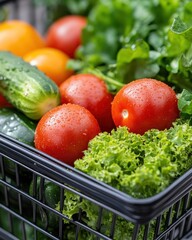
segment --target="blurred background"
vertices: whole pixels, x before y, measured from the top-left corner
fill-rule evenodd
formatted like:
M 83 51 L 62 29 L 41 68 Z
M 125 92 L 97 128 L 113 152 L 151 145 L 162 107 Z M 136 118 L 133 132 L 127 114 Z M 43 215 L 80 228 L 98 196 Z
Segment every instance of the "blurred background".
M 46 9 L 45 5 L 43 4 L 38 4 L 33 0 L 0 0 L 1 8 L 1 18 L 6 17 L 10 19 L 19 19 L 24 20 L 31 23 L 32 24 L 37 27 L 37 28 L 42 34 L 45 30 L 45 23 L 47 22 Z

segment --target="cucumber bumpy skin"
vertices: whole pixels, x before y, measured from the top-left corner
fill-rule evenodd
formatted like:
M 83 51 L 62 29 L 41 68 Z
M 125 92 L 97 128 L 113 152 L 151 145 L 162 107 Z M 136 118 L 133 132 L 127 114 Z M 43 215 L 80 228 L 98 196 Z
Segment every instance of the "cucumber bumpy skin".
M 0 93 L 16 108 L 22 112 L 31 119 L 35 120 L 39 120 L 46 112 L 60 104 L 60 94 L 59 89 L 55 82 L 54 82 L 43 73 L 34 66 L 30 65 L 30 63 L 26 62 L 21 58 L 9 52 L 5 51 L 0 51 Z

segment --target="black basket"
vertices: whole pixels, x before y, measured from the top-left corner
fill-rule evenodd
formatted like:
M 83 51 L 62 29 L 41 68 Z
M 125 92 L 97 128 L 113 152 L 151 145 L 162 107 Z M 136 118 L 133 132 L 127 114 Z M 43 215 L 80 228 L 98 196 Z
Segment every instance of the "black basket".
M 0 204 L 0 208 L 6 216 L 1 214 L 1 218 L 6 217 L 9 221 L 6 227 L 1 226 L 0 231 L 0 236 L 6 239 L 15 239 L 8 235 L 16 231 L 14 227 L 15 219 L 19 219 L 20 235 L 20 239 L 30 239 L 26 233 L 28 228 L 33 229 L 33 239 L 67 239 L 66 235 L 71 233 L 74 238 L 69 239 L 131 239 L 163 239 L 180 239 L 189 232 L 192 228 L 192 170 L 187 172 L 164 191 L 156 196 L 146 199 L 135 199 L 70 167 L 40 152 L 33 148 L 0 134 L 0 172 L 1 176 L 0 181 L 1 196 Z M 64 196 L 66 192 L 78 199 L 77 203 L 85 202 L 87 206 L 94 208 L 94 222 L 96 223 L 94 227 L 85 222 L 84 210 L 80 206 L 77 216 L 70 217 L 62 213 L 66 206 Z M 58 196 L 60 204 L 57 210 L 46 203 L 44 197 L 46 181 L 58 188 Z M 25 182 L 34 180 L 32 194 L 29 194 L 27 190 L 23 186 Z M 14 179 L 14 184 L 6 177 L 8 161 L 12 168 L 12 179 Z M 120 231 L 122 235 L 117 238 L 116 230 L 119 231 L 119 223 L 127 227 L 129 231 Z M 53 230 L 51 230 L 48 221 L 49 214 L 56 219 Z M 110 219 L 106 226 L 102 224 L 106 222 L 106 218 Z M 43 234 L 44 238 L 38 237 L 39 232 Z M 124 232 L 128 235 L 123 236 Z M 38 219 L 41 221 L 39 224 Z
M 119 240 L 149 240 L 153 239 L 160 240 L 167 240 L 192 239 L 192 169 L 177 180 L 163 192 L 153 197 L 145 199 L 135 199 L 103 183 L 96 180 L 69 166 L 64 164 L 49 156 L 40 152 L 33 148 L 0 134 L 0 239 L 47 240 L 45 239 L 84 240 L 101 239 L 110 240 L 114 239 Z M 30 10 L 30 13 L 25 20 L 37 27 L 39 31 L 43 32 L 44 21 L 46 17 L 45 9 L 37 9 L 31 5 L 30 1 L 23 0 L 21 1 L 0 1 L 0 5 L 6 6 L 10 9 L 14 9 L 12 18 L 17 18 L 24 19 L 23 15 L 19 13 L 20 9 L 25 1 Z M 69 198 L 74 200 L 74 208 L 76 208 L 76 214 L 70 214 L 66 211 Z M 93 216 L 85 216 L 86 208 L 91 209 Z M 49 188 L 55 188 L 55 195 L 49 196 Z M 57 209 L 54 200 L 59 203 Z M 40 15 L 38 11 L 45 13 Z

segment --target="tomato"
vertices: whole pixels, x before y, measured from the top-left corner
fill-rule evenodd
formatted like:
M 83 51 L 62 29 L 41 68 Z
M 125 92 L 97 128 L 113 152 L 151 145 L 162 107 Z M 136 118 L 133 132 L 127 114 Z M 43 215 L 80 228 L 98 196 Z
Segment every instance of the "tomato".
M 72 76 L 61 84 L 59 88 L 61 96 L 61 103 L 71 103 L 80 105 L 88 109 L 95 117 L 98 121 L 101 129 L 101 131 L 111 131 L 115 126 L 112 118 L 111 111 L 111 104 L 114 97 L 108 92 L 107 87 L 104 81 L 94 75 L 90 74 L 77 74 Z
M 81 106 L 73 104 L 64 104 L 56 107 L 52 109 L 44 115 L 39 121 L 36 128 L 34 142 L 37 149 L 46 153 L 55 158 L 68 164 L 73 166 L 74 161 L 79 158 L 83 157 L 83 151 L 87 149 L 88 145 L 88 142 L 100 132 L 99 124 L 93 115 L 88 110 Z
M 61 51 L 57 49 L 51 48 L 46 48 L 48 47 L 44 48 L 38 49 L 30 52 L 23 57 L 25 61 L 29 62 L 30 64 L 35 66 L 49 77 L 59 86 L 61 82 L 62 82 L 66 79 L 71 75 L 72 75 L 72 71 L 68 69 L 67 68 L 67 63 L 69 59 L 69 58 L 66 54 Z
M 37 49 L 45 46 L 45 41 L 35 28 L 31 25 L 26 22 L 19 20 L 8 20 L 1 23 L 0 24 L 0 50 L 4 50 L 12 52 L 14 54 L 22 57 L 23 56 L 27 53 L 35 49 Z
M 85 17 L 76 15 L 69 15 L 71 16 L 66 16 L 61 18 L 56 21 L 48 28 L 46 36 L 46 42 L 48 47 L 52 47 L 60 50 L 67 54 L 70 58 L 74 58 L 76 50 L 80 46 L 81 42 L 81 36 L 82 30 L 86 25 L 87 21 Z
M 0 108 L 7 107 L 12 107 L 12 105 L 8 102 L 4 96 L 0 94 Z
M 116 126 L 127 126 L 131 132 L 142 134 L 148 130 L 152 129 L 156 129 L 163 130 L 171 127 L 173 122 L 179 117 L 179 112 L 177 104 L 177 99 L 176 94 L 173 89 L 166 84 L 160 81 L 153 79 L 140 79 L 131 82 L 125 85 L 116 95 L 112 103 L 112 116 Z

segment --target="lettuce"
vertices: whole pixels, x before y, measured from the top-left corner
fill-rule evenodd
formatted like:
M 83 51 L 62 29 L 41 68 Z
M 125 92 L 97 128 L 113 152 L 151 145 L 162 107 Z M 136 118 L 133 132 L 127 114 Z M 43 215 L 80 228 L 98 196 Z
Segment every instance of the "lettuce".
M 178 96 L 178 107 L 180 111 L 181 118 L 186 119 L 191 123 L 192 126 L 192 91 L 189 91 L 185 89 L 183 89 L 183 91 Z
M 162 131 L 156 130 L 150 130 L 143 135 L 139 135 L 131 133 L 124 127 L 120 127 L 110 133 L 101 133 L 96 137 L 90 141 L 88 149 L 82 159 L 78 159 L 75 163 L 75 168 L 95 178 L 100 181 L 104 182 L 119 190 L 124 192 L 133 197 L 142 199 L 156 195 L 162 191 L 179 177 L 192 167 L 192 127 L 188 121 L 179 120 L 178 122 L 175 122 L 173 127 L 167 130 Z M 65 192 L 64 208 L 63 213 L 70 219 L 75 219 L 81 210 L 81 221 L 89 227 L 93 229 L 97 230 L 98 217 L 100 212 L 100 207 L 90 201 L 79 196 L 67 190 Z M 134 223 L 117 216 L 115 227 L 114 239 L 119 239 L 119 235 L 122 239 L 131 239 L 134 229 Z M 113 213 L 103 208 L 100 232 L 109 236 L 113 219 Z M 80 239 L 94 239 L 93 235 L 87 231 L 83 231 L 78 235 Z M 153 219 L 150 224 L 150 231 L 147 239 L 153 239 L 153 235 L 155 226 Z M 67 239 L 74 239 L 74 234 L 69 228 Z M 143 226 L 141 226 L 138 239 L 143 239 Z M 165 221 L 163 214 L 162 227 Z M 67 224 L 69 222 L 65 220 Z
M 144 198 L 152 196 L 160 192 L 164 189 L 177 178 L 192 167 L 192 160 L 191 156 L 192 150 L 192 127 L 188 123 L 183 124 L 176 124 L 171 128 L 167 130 L 161 131 L 154 129 L 146 132 L 143 136 L 132 133 L 129 133 L 125 127 L 120 127 L 110 133 L 112 134 L 102 133 L 91 141 L 87 150 L 83 158 L 75 162 L 75 168 L 76 168 L 95 178 L 108 184 L 136 198 Z

